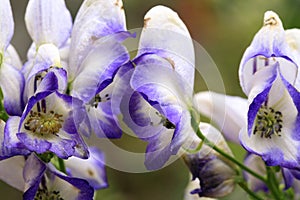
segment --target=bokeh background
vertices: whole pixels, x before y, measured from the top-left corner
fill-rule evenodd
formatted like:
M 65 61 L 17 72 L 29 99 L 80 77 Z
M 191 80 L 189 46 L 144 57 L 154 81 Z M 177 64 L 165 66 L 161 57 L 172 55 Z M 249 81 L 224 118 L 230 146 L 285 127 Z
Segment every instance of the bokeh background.
M 194 40 L 203 46 L 215 62 L 222 76 L 225 86 L 227 94 L 244 96 L 239 85 L 237 72 L 240 60 L 244 50 L 250 43 L 254 35 L 262 25 L 263 13 L 268 10 L 272 10 L 278 13 L 281 18 L 286 29 L 296 27 L 300 27 L 300 1 L 294 0 L 271 0 L 267 1 L 257 0 L 248 1 L 232 0 L 127 0 L 123 0 L 124 6 L 126 13 L 128 29 L 139 28 L 143 26 L 143 15 L 152 7 L 159 4 L 168 6 L 177 12 L 188 28 Z M 185 187 L 189 181 L 189 173 L 183 162 L 180 159 L 159 171 L 144 173 L 129 173 L 107 168 L 108 178 L 110 187 L 97 193 L 97 199 L 118 200 L 170 200 L 182 200 Z M 26 52 L 31 42 L 26 30 L 24 23 L 24 14 L 28 0 L 11 0 L 14 14 L 15 24 L 15 33 L 12 42 L 20 54 L 22 61 L 26 61 Z M 144 151 L 146 144 L 128 135 L 124 135 L 121 140 L 114 141 L 115 144 L 129 151 L 142 152 Z M 0 181 L 0 199 L 22 199 L 22 193 L 14 189 Z M 82 0 L 66 0 L 67 5 L 70 9 L 74 18 Z M 197 76 L 195 87 L 195 92 L 205 90 L 206 86 L 201 80 L 201 76 Z M 240 199 L 246 195 L 237 188 L 233 194 L 223 199 Z M 239 159 L 243 158 L 244 151 L 238 146 L 231 144 L 235 154 Z M 209 79 L 215 79 L 212 75 Z

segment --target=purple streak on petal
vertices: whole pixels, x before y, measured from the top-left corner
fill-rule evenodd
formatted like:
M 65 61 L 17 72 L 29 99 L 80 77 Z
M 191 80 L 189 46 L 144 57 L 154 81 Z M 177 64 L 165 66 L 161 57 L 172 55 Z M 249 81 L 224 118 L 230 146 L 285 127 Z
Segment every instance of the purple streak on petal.
M 257 113 L 263 104 L 266 100 L 267 98 L 272 85 L 271 85 L 266 88 L 259 94 L 254 98 L 249 107 L 248 114 L 248 135 L 250 136 L 252 132 L 253 123 L 255 122 L 256 117 Z
M 161 131 L 158 135 L 151 137 L 153 138 L 148 139 L 149 143 L 146 150 L 145 161 L 145 165 L 148 170 L 157 170 L 161 168 L 169 159 L 172 154 L 171 150 L 170 149 L 170 144 L 165 145 L 163 148 L 160 147 L 158 143 L 160 142 L 159 139 L 160 134 L 164 134 L 165 132 Z
M 75 142 L 74 151 L 73 155 L 79 158 L 86 159 L 89 157 L 89 153 L 87 144 L 85 142 L 82 138 L 78 133 L 74 134 L 69 135 L 71 136 L 71 140 Z
M 295 88 L 280 74 L 282 82 L 283 82 L 289 93 L 298 111 L 298 114 L 296 120 L 295 125 L 292 136 L 293 139 L 300 141 L 300 113 L 299 115 L 300 109 L 300 95 L 299 91 Z
M 60 158 L 65 159 L 71 156 L 73 156 L 74 153 L 75 141 L 67 139 L 64 139 L 58 138 L 57 141 L 52 142 L 51 146 L 52 147 L 48 150 L 54 153 Z
M 12 117 L 10 117 L 7 121 L 4 130 L 4 134 L 3 143 L 1 146 L 0 160 L 3 159 L 11 157 L 17 155 L 28 155 L 30 152 L 19 140 L 16 136 L 16 135 L 18 131 L 18 126 L 20 119 L 20 117 L 14 116 Z
M 89 52 L 82 63 L 81 68 L 74 81 L 72 85 L 73 88 L 70 95 L 77 97 L 85 102 L 89 102 L 94 96 L 102 90 L 110 83 L 111 83 L 117 71 L 121 66 L 129 61 L 129 55 L 127 51 L 124 46 L 114 40 L 110 38 L 104 38 L 99 40 Z
M 129 112 L 132 119 L 137 125 L 142 126 L 146 126 L 150 124 L 151 120 L 150 116 L 146 114 L 150 114 L 148 113 L 146 113 L 144 109 L 144 105 L 142 102 L 143 100 L 138 92 L 134 92 L 131 97 L 130 99 L 129 106 Z
M 95 147 L 91 147 L 90 149 L 89 147 L 90 152 L 90 156 L 89 158 L 84 160 L 73 157 L 68 159 L 65 163 L 66 167 L 69 171 L 69 175 L 73 177 L 80 178 L 87 180 L 92 187 L 97 190 L 100 189 L 105 188 L 108 186 L 106 174 L 105 169 L 105 160 L 104 155 L 99 149 Z M 81 165 L 81 168 L 78 168 L 78 165 Z
M 58 89 L 58 79 L 55 73 L 53 72 L 48 72 L 38 86 L 37 91 L 35 91 L 36 94 L 41 92 L 48 91 L 52 92 Z
M 52 171 L 55 175 L 62 179 L 66 181 L 75 187 L 80 190 L 79 196 L 77 198 L 78 200 L 81 199 L 90 199 L 92 200 L 94 195 L 94 190 L 89 184 L 87 181 L 79 178 L 77 178 L 66 176 L 56 171 Z
M 177 153 L 180 148 L 191 134 L 194 134 L 194 132 L 191 125 L 191 117 L 189 112 L 187 111 L 185 111 L 182 115 L 180 121 L 176 126 L 172 139 L 170 149 L 174 155 L 177 154 Z
M 46 166 L 42 161 L 37 158 L 35 154 L 31 154 L 28 158 L 25 165 L 23 173 L 23 175 L 25 182 L 25 189 L 27 189 L 23 195 L 23 199 L 30 200 L 34 199 L 35 196 L 42 178 L 46 170 Z
M 80 8 L 77 14 L 72 32 L 72 37 L 71 48 L 70 48 L 74 55 L 70 59 L 70 66 L 73 66 L 68 71 L 72 81 L 78 71 L 83 60 L 87 56 L 88 52 L 93 46 L 95 41 L 107 36 L 118 35 L 126 35 L 126 26 L 124 9 L 122 9 L 122 1 L 98 1 L 85 1 Z M 124 38 L 130 37 L 129 35 Z
M 17 133 L 17 136 L 20 141 L 31 151 L 32 151 L 36 152 L 40 154 L 40 153 L 44 153 L 50 150 L 50 149 L 52 145 L 51 143 L 44 139 L 41 139 L 37 137 L 31 136 L 30 137 L 28 133 Z
M 285 188 L 285 190 L 290 188 L 292 186 L 294 179 L 293 175 L 290 170 L 286 168 L 282 168 L 282 175 L 284 180 L 285 186 L 284 190 Z
M 17 69 L 10 65 L 4 63 L 4 64 L 1 65 L 0 72 L 0 85 L 3 93 L 4 99 L 4 105 L 6 112 L 10 115 L 17 116 L 21 116 L 24 108 L 23 95 L 24 88 L 25 82 L 23 74 Z
M 111 114 L 107 114 L 100 109 L 102 109 L 101 106 L 102 103 L 100 103 L 97 108 L 89 110 L 89 119 L 93 130 L 98 137 L 103 138 L 120 138 L 122 134 L 122 129 L 121 131 L 120 126 L 115 119 L 115 117 Z

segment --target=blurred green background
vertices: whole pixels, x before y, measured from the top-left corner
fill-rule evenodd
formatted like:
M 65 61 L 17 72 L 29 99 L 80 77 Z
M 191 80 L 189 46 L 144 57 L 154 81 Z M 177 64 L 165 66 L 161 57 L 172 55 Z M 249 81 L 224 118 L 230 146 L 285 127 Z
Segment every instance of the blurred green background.
M 300 17 L 299 13 L 300 1 L 293 0 L 271 0 L 267 1 L 257 0 L 248 1 L 232 0 L 143 0 L 123 0 L 127 18 L 127 25 L 128 29 L 139 28 L 143 26 L 143 16 L 150 8 L 156 5 L 162 4 L 170 7 L 177 12 L 188 28 L 194 40 L 201 44 L 213 59 L 222 75 L 227 94 L 244 96 L 243 95 L 239 85 L 237 72 L 240 60 L 244 50 L 250 43 L 254 35 L 261 28 L 264 11 L 272 10 L 278 13 L 281 18 L 286 29 L 296 27 L 300 27 Z M 179 160 L 159 171 L 139 174 L 121 172 L 110 168 L 107 169 L 110 188 L 98 191 L 97 199 L 119 200 L 137 200 L 141 199 L 146 200 L 182 200 L 185 187 L 189 180 L 189 174 L 187 169 L 181 160 Z M 15 34 L 12 42 L 20 54 L 22 61 L 26 61 L 26 52 L 31 42 L 24 25 L 24 14 L 27 2 L 26 0 L 11 0 L 15 21 Z M 119 147 L 137 152 L 143 152 L 145 148 L 145 144 L 130 136 L 126 135 L 120 140 L 115 142 Z M 1 199 L 22 199 L 22 194 L 4 183 L 0 182 L 0 189 Z M 70 9 L 74 17 L 82 0 L 66 0 L 67 5 Z M 200 76 L 197 76 L 195 87 L 195 91 L 205 90 L 206 86 L 201 80 Z M 238 189 L 234 194 L 223 199 L 241 199 L 245 194 Z M 236 145 L 232 145 L 235 151 L 236 156 L 242 159 L 244 152 Z M 209 77 L 211 80 L 215 77 Z

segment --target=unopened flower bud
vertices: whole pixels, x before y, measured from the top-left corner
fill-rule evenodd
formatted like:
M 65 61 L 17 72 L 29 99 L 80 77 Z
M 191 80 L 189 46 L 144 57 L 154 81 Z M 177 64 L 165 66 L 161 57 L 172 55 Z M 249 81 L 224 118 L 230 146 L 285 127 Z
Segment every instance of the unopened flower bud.
M 235 166 L 230 162 L 226 160 L 222 156 L 204 143 L 199 152 L 193 154 L 189 153 L 182 154 L 185 162 L 191 171 L 193 180 L 197 179 L 199 180 L 200 188 L 194 189 L 190 194 L 197 194 L 201 197 L 211 197 L 216 198 L 225 196 L 232 192 L 234 188 L 235 184 L 234 177 L 236 174 Z M 226 143 L 223 137 L 219 131 L 210 125 L 205 123 L 201 123 L 199 127 L 202 133 L 212 142 L 228 154 L 233 155 Z M 195 136 L 193 143 L 191 146 L 192 148 L 196 148 L 201 142 L 199 138 Z

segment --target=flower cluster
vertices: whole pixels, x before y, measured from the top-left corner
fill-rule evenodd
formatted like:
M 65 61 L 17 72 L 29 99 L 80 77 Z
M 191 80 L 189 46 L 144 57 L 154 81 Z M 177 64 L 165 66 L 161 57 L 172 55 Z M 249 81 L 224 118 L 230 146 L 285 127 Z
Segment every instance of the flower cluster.
M 84 0 L 73 22 L 64 0 L 29 0 L 25 15 L 26 28 L 32 40 L 25 63 L 21 62 L 15 49 L 10 43 L 14 30 L 13 16 L 9 0 L 2 0 L 0 11 L 0 85 L 1 89 L 0 136 L 0 179 L 24 192 L 23 199 L 93 199 L 95 191 L 108 186 L 105 170 L 104 154 L 97 148 L 89 146 L 84 139 L 94 135 L 101 138 L 120 138 L 125 130 L 129 129 L 140 139 L 147 142 L 144 165 L 149 170 L 156 170 L 165 166 L 173 155 L 182 157 L 191 173 L 193 181 L 192 190 L 186 194 L 185 199 L 204 197 L 218 198 L 230 194 L 237 184 L 256 200 L 271 196 L 277 199 L 300 197 L 299 183 L 300 157 L 299 114 L 300 104 L 298 67 L 300 63 L 300 53 L 297 41 L 298 29 L 284 30 L 281 21 L 276 13 L 269 11 L 265 13 L 263 25 L 242 57 L 239 72 L 241 86 L 248 99 L 227 96 L 210 92 L 202 92 L 194 95 L 195 53 L 193 41 L 185 24 L 173 10 L 164 6 L 155 6 L 146 13 L 136 55 L 132 56 L 123 42 L 137 36 L 127 30 L 122 0 Z M 221 133 L 222 131 L 226 139 L 241 144 L 248 152 L 243 164 L 235 158 Z M 221 131 L 208 124 L 200 121 L 200 113 L 211 116 Z M 264 190 L 262 194 L 255 193 Z

